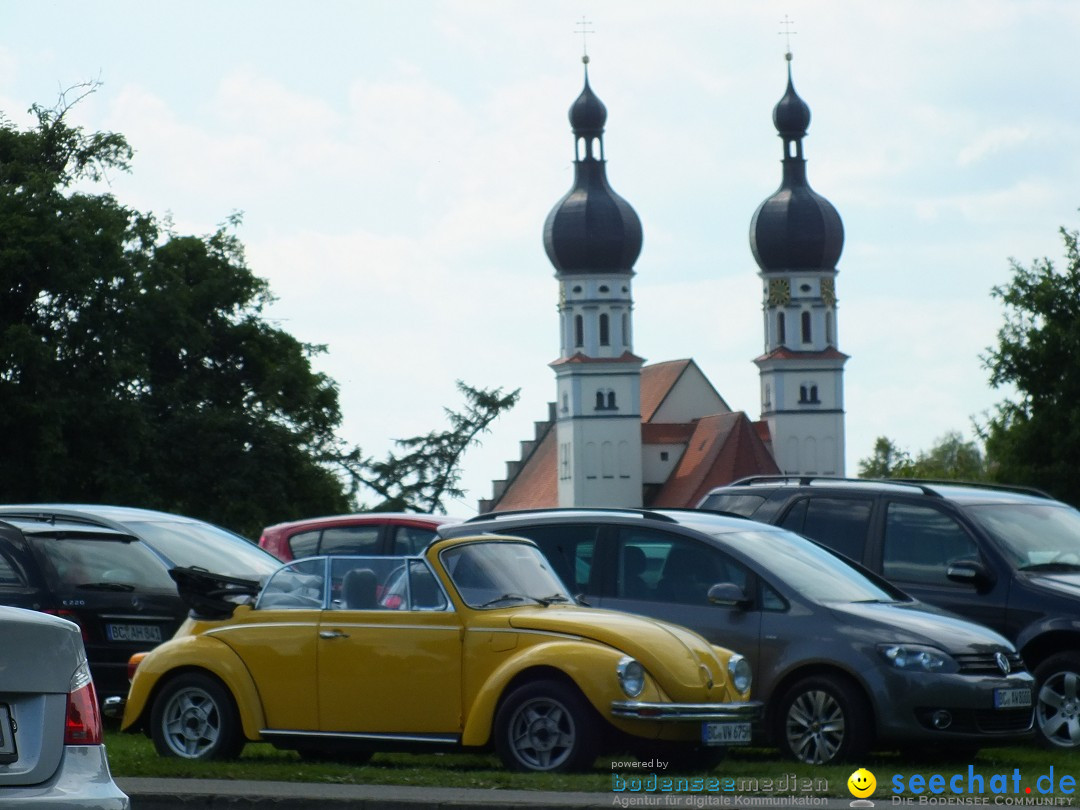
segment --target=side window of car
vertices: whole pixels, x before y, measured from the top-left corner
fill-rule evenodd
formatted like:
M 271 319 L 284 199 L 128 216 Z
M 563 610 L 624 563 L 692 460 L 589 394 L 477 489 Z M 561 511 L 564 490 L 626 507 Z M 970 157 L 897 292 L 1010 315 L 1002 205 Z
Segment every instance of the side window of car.
M 896 581 L 960 587 L 947 578 L 946 571 L 950 564 L 962 559 L 977 560 L 980 555 L 975 542 L 952 517 L 932 507 L 891 501 L 887 506 L 885 532 L 882 554 L 882 572 L 887 579 Z
M 419 554 L 431 541 L 436 536 L 433 530 L 407 526 L 400 526 L 395 528 L 392 549 L 392 553 L 396 555 L 410 555 Z
M 336 610 L 404 610 L 409 608 L 409 585 L 406 560 L 402 557 L 372 556 L 357 557 L 337 555 L 330 558 L 330 608 Z
M 274 573 L 263 588 L 256 605 L 257 609 L 320 609 L 324 606 L 325 561 L 321 559 L 307 559 L 285 566 Z
M 802 534 L 858 562 L 862 561 L 869 527 L 872 505 L 872 499 L 850 498 L 812 497 L 801 500 L 785 517 L 782 526 Z
M 364 525 L 329 528 L 323 531 L 318 551 L 319 554 L 378 554 L 381 550 L 379 546 L 380 525 Z
M 446 610 L 449 605 L 446 597 L 433 572 L 422 560 L 411 560 L 409 564 L 410 586 L 410 609 L 417 610 Z
M 743 588 L 747 588 L 748 574 L 744 567 L 718 550 L 700 542 L 659 531 L 633 529 L 621 529 L 617 551 L 617 569 L 616 596 L 621 598 L 706 605 L 708 588 L 719 582 L 732 582 Z
M 294 559 L 298 559 L 315 555 L 317 553 L 318 541 L 320 532 L 316 530 L 297 533 L 288 538 L 288 545 Z
M 574 594 L 589 593 L 589 584 L 599 525 L 556 525 L 552 526 L 519 527 L 505 532 L 533 540 L 540 548 L 556 573 Z

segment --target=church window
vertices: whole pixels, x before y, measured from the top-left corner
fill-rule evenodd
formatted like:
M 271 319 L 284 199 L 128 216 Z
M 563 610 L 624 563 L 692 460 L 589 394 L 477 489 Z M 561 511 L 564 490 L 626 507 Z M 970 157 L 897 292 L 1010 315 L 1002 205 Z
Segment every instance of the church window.
M 599 339 L 600 345 L 605 346 L 610 345 L 610 336 L 609 315 L 605 313 L 599 316 Z
M 623 313 L 621 317 L 622 335 L 622 343 L 624 347 L 629 347 L 629 321 L 628 314 Z
M 607 393 L 607 409 L 616 409 L 616 397 L 614 391 L 609 390 Z
M 660 461 L 665 462 L 669 460 L 669 451 L 660 451 Z
M 580 315 L 574 315 L 574 342 L 575 348 L 581 348 L 584 344 L 584 338 L 583 317 Z
M 610 288 L 606 285 L 601 285 L 599 288 L 599 292 L 602 293 L 608 293 Z
M 777 316 L 777 343 L 780 345 L 784 345 L 786 341 L 785 314 L 784 312 L 779 312 Z
M 766 408 L 771 406 L 771 385 L 767 384 L 764 386 L 763 397 L 763 404 Z
M 601 410 L 605 408 L 604 392 L 598 390 L 596 393 L 596 402 L 595 407 L 597 410 Z
M 565 414 L 569 411 L 568 398 L 568 394 L 564 393 L 562 399 L 562 410 Z
M 805 310 L 801 315 L 801 319 L 802 343 L 808 343 L 812 342 L 811 322 L 811 313 Z
M 831 346 L 835 346 L 833 314 L 830 310 L 825 316 L 826 343 Z
M 816 385 L 810 385 L 810 402 L 815 403 L 820 402 L 818 395 L 818 389 Z
M 579 285 L 577 285 L 572 288 L 572 292 L 576 294 L 580 294 L 581 293 L 583 288 Z

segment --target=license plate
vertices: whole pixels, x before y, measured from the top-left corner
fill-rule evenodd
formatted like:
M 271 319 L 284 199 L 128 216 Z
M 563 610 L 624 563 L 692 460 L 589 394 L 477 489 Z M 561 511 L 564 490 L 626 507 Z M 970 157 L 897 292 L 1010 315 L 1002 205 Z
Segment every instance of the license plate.
M 1032 704 L 1032 697 L 1031 690 L 1027 688 L 1001 688 L 994 690 L 994 702 L 995 708 L 1001 709 L 1030 707 Z
M 0 704 L 0 764 L 9 764 L 17 760 L 18 756 L 14 734 L 14 728 L 9 707 L 5 704 Z
M 160 643 L 162 639 L 161 627 L 154 625 L 119 624 L 106 624 L 107 638 L 112 641 L 131 641 Z
M 714 746 L 750 743 L 751 738 L 751 724 L 747 722 L 741 723 L 706 722 L 702 723 L 702 744 Z

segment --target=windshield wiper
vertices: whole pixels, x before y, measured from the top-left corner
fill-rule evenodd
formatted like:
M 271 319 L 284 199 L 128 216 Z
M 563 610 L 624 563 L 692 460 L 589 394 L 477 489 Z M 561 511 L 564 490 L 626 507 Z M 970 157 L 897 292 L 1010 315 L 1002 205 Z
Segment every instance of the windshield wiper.
M 479 606 L 481 608 L 491 606 L 498 603 L 507 601 L 518 602 L 529 600 L 546 607 L 550 603 L 532 596 L 512 593 L 505 593 L 500 596 L 487 601 Z
M 135 590 L 134 586 L 126 583 L 106 582 L 100 582 L 96 583 L 85 583 L 74 586 L 79 589 L 106 591 L 116 591 L 129 592 Z
M 1034 563 L 1026 565 L 1020 567 L 1019 570 L 1024 571 L 1080 571 L 1080 563 L 1058 562 L 1044 562 L 1042 563 Z
M 557 593 L 537 600 L 537 602 L 545 606 L 555 603 L 562 603 L 571 602 L 572 600 L 561 594 Z

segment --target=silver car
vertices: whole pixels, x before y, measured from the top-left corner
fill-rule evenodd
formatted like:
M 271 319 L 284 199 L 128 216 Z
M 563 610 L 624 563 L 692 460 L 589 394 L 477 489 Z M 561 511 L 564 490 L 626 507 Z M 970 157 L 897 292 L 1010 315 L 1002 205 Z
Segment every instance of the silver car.
M 0 764 L 0 806 L 6 809 L 76 807 L 80 810 L 129 810 L 129 799 L 113 782 L 107 763 L 96 696 L 78 626 L 64 619 L 18 608 L 0 607 Z

